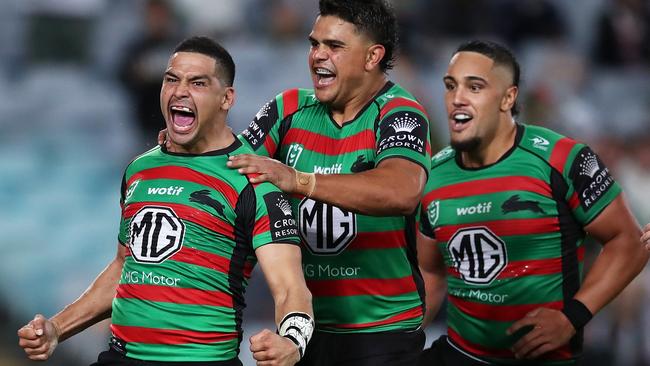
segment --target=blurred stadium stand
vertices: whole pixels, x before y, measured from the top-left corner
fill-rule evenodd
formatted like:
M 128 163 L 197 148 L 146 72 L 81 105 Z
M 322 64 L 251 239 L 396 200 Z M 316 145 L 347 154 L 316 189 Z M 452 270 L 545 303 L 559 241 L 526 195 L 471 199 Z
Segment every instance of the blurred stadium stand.
M 137 128 L 133 100 L 118 79 L 119 65 L 130 56 L 123 51 L 143 30 L 145 1 L 117 0 L 69 0 L 53 2 L 42 0 L 4 0 L 0 20 L 0 221 L 2 261 L 0 267 L 0 366 L 30 365 L 17 345 L 16 330 L 37 312 L 50 316 L 76 298 L 114 255 L 119 219 L 119 193 L 122 171 L 132 157 L 154 145 L 156 136 L 144 136 Z M 650 52 L 650 0 L 471 0 L 394 0 L 402 22 L 403 53 L 391 78 L 413 91 L 429 109 L 436 146 L 445 146 L 447 137 L 441 80 L 450 54 L 460 41 L 480 36 L 508 41 L 515 50 L 523 67 L 521 122 L 546 125 L 592 145 L 599 152 L 626 190 L 640 222 L 650 222 Z M 219 38 L 233 54 L 237 67 L 237 101 L 229 121 L 235 132 L 242 131 L 260 106 L 286 87 L 311 87 L 307 66 L 307 35 L 317 11 L 317 0 L 179 0 L 170 2 L 180 19 L 182 35 L 209 34 Z M 650 277 L 646 270 L 624 294 L 595 318 L 586 330 L 587 365 L 650 365 Z M 60 345 L 54 358 L 42 365 L 88 365 L 106 345 L 107 325 L 102 323 Z M 246 338 L 263 327 L 272 327 L 273 305 L 257 271 L 247 294 L 248 308 L 245 315 Z M 619 40 L 609 45 L 620 49 L 620 59 L 602 59 L 596 49 L 607 39 Z M 246 365 L 254 365 L 244 338 L 241 357 Z M 428 343 L 444 330 L 439 321 L 429 331 Z

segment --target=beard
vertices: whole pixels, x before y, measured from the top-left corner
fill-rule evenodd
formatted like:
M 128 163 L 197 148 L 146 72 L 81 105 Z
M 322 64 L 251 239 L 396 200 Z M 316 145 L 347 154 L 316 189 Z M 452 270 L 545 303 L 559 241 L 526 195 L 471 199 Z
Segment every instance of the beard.
M 450 140 L 450 144 L 453 149 L 458 152 L 471 152 L 476 150 L 481 144 L 481 138 L 477 137 L 473 137 L 463 141 L 458 141 Z

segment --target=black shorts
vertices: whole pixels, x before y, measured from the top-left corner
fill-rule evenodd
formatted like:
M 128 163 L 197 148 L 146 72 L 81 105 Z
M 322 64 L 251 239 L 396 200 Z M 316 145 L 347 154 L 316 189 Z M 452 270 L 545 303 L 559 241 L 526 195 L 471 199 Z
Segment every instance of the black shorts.
M 444 335 L 434 341 L 431 347 L 423 351 L 417 363 L 417 366 L 498 366 L 501 364 L 487 362 L 479 359 L 469 354 L 462 351 L 455 345 L 453 345 L 446 335 Z M 534 360 L 522 360 L 519 365 L 533 366 L 541 363 Z M 574 360 L 573 365 L 577 366 L 581 365 L 581 360 Z
M 344 334 L 315 331 L 309 344 L 304 357 L 296 366 L 413 366 L 422 350 L 425 342 L 425 336 L 423 330 L 419 329 L 414 331 L 404 332 L 388 332 Z
M 242 366 L 241 361 L 237 358 L 231 360 L 223 361 L 197 362 L 159 362 L 138 360 L 126 356 L 112 348 L 108 350 L 100 353 L 97 361 L 89 366 L 180 366 L 184 365 L 199 366 Z

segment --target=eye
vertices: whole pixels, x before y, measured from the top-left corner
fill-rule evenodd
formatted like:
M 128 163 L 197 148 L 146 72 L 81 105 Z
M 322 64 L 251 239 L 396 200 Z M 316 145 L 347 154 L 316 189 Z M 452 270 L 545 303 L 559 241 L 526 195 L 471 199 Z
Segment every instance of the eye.
M 206 82 L 204 81 L 194 81 L 192 84 L 195 86 L 199 87 L 203 87 L 206 86 Z
M 451 91 L 455 89 L 455 85 L 452 83 L 443 83 L 445 84 L 445 88 L 447 91 Z
M 178 79 L 174 77 L 170 76 L 165 76 L 164 78 L 164 82 L 167 83 L 172 83 L 177 81 Z
M 479 84 L 471 84 L 470 86 L 470 90 L 473 92 L 478 92 L 482 90 L 483 89 L 483 85 Z

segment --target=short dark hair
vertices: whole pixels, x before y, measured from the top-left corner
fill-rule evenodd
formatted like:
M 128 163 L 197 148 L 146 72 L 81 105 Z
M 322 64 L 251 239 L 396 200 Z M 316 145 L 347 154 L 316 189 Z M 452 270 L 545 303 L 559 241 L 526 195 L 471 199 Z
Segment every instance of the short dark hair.
M 394 67 L 398 44 L 398 23 L 394 12 L 391 6 L 384 0 L 319 0 L 319 11 L 321 16 L 335 16 L 347 22 L 354 24 L 358 30 L 366 35 L 373 41 L 385 47 L 385 54 L 379 65 L 381 70 L 384 72 Z
M 235 65 L 231 56 L 227 50 L 216 41 L 206 36 L 194 36 L 181 41 L 174 50 L 174 53 L 181 52 L 186 52 L 199 53 L 213 58 L 216 62 L 216 66 L 218 69 L 216 72 L 219 78 L 225 85 L 229 87 L 233 86 L 235 74 Z
M 474 52 L 479 53 L 493 60 L 496 65 L 503 66 L 510 70 L 513 79 L 512 81 L 512 85 L 519 87 L 520 79 L 520 66 L 512 51 L 507 47 L 496 42 L 480 40 L 474 40 L 461 44 L 454 53 L 463 52 Z M 519 107 L 515 101 L 511 110 L 513 116 L 516 116 L 519 112 Z

